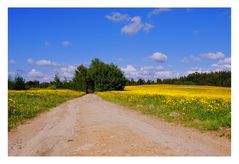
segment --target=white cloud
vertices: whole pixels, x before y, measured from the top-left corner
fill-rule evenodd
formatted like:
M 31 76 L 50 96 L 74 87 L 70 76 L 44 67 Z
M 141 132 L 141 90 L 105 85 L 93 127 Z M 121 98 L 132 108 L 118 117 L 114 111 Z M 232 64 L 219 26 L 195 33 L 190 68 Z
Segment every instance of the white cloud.
M 34 64 L 38 66 L 54 66 L 52 67 L 62 66 L 62 65 L 52 61 L 44 59 L 40 59 L 42 60 L 35 61 L 35 63 Z
M 135 67 L 131 65 L 127 65 L 125 68 L 121 68 L 121 69 L 126 77 L 131 78 L 137 78 L 138 77 L 138 73 L 136 68 Z
M 208 59 L 220 59 L 225 58 L 225 56 L 222 52 L 218 52 L 214 53 L 210 52 L 211 53 L 202 54 L 201 56 Z
M 118 12 L 113 12 L 109 15 L 106 15 L 106 18 L 111 21 L 116 22 L 129 21 L 130 19 L 130 17 L 126 14 L 122 14 Z
M 171 11 L 171 9 L 167 8 L 159 8 L 152 10 L 148 15 L 149 17 L 160 14 L 160 13 L 167 12 Z
M 136 16 L 132 18 L 128 24 L 124 26 L 121 30 L 122 33 L 128 34 L 130 35 L 135 34 L 141 30 L 146 31 L 144 32 L 148 32 L 152 29 L 153 29 L 154 26 L 148 23 L 143 23 L 141 18 L 140 16 Z
M 231 69 L 231 57 L 229 57 L 222 60 L 219 60 L 217 63 L 213 64 L 212 63 L 213 71 L 230 71 Z
M 127 65 L 126 68 L 122 68 L 122 71 L 129 72 L 133 72 L 137 71 L 135 67 L 131 65 Z
M 125 25 L 121 30 L 122 33 L 130 34 L 134 34 L 138 32 L 143 26 L 141 19 L 141 17 L 137 16 L 136 16 L 132 18 L 129 24 Z
M 27 63 L 30 64 L 34 64 L 34 60 L 32 58 L 28 58 L 30 59 L 27 59 Z
M 202 68 L 196 67 L 194 67 L 192 68 L 186 72 L 186 75 L 191 74 L 196 72 L 201 73 L 209 73 L 210 71 Z
M 53 63 L 49 60 L 41 59 L 43 60 L 39 60 L 35 62 L 36 65 L 41 66 L 51 66 L 52 64 Z
M 12 60 L 9 61 L 10 64 L 16 64 L 16 61 L 12 59 Z
M 221 52 L 217 52 L 215 53 L 207 53 L 196 56 L 190 55 L 192 56 L 182 58 L 181 61 L 181 62 L 186 64 L 192 62 L 190 61 L 194 62 L 198 62 L 204 59 L 204 60 L 207 59 L 212 60 L 221 59 L 225 58 L 225 54 Z
M 67 47 L 71 45 L 71 42 L 69 41 L 63 41 L 62 44 L 63 47 Z
M 143 31 L 147 32 L 151 31 L 154 27 L 154 26 L 148 23 L 145 23 L 143 27 Z
M 164 79 L 167 78 L 172 78 L 180 76 L 178 75 L 180 74 L 169 70 L 168 70 L 161 66 L 144 66 L 138 69 L 131 65 L 127 65 L 125 68 L 121 68 L 121 69 L 124 73 L 125 76 L 130 79 L 132 78 L 136 80 L 139 80 L 137 79 L 141 78 L 145 80 L 156 80 L 158 78 Z
M 158 62 L 166 62 L 168 59 L 167 55 L 164 54 L 159 52 L 155 52 L 151 57 L 152 59 Z
M 35 70 L 37 69 L 33 69 L 29 72 L 28 73 L 28 77 L 33 78 L 39 78 L 43 77 L 44 74 L 42 72 Z
M 61 67 L 60 70 L 60 75 L 62 78 L 66 77 L 68 79 L 72 78 L 74 75 L 76 68 L 76 66 L 72 65 L 67 65 L 69 66 Z
M 156 78 L 164 79 L 173 78 L 179 77 L 179 74 L 171 71 L 158 71 L 160 72 L 156 72 L 155 75 Z

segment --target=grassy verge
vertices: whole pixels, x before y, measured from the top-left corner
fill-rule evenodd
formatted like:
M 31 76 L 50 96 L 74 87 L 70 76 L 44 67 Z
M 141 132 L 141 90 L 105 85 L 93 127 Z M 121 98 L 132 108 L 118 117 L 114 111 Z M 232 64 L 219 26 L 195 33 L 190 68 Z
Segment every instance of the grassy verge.
M 230 129 L 231 125 L 231 102 L 223 99 L 217 98 L 193 97 L 161 95 L 156 95 L 138 94 L 128 93 L 124 91 L 119 91 L 115 92 L 100 92 L 96 94 L 107 100 L 129 107 L 132 109 L 140 111 L 145 114 L 153 115 L 164 119 L 170 122 L 174 122 L 183 124 L 186 126 L 193 127 L 197 128 L 201 130 L 217 130 L 221 128 Z
M 28 90 L 26 91 L 9 91 L 8 98 L 8 128 L 9 130 L 15 127 L 20 123 L 21 123 L 26 120 L 36 116 L 37 114 L 41 112 L 46 111 L 68 100 L 84 95 L 84 93 L 82 92 L 73 91 L 69 90 Z

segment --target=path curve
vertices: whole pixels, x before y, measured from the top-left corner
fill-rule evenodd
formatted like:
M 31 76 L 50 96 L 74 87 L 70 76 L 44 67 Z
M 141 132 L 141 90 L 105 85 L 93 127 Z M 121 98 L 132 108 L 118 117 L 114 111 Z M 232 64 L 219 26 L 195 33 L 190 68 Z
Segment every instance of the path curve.
M 133 155 L 142 156 L 167 156 L 176 155 L 205 156 L 209 155 L 218 156 L 227 156 L 231 154 L 231 145 L 230 140 L 211 135 L 208 133 L 202 133 L 195 129 L 187 128 L 160 120 L 140 113 L 112 103 L 108 102 L 93 94 L 87 94 L 85 96 L 71 100 L 47 112 L 41 114 L 37 117 L 19 126 L 15 129 L 9 132 L 9 156 L 38 156 L 42 155 L 53 156 L 67 155 L 72 156 L 102 156 L 129 156 Z

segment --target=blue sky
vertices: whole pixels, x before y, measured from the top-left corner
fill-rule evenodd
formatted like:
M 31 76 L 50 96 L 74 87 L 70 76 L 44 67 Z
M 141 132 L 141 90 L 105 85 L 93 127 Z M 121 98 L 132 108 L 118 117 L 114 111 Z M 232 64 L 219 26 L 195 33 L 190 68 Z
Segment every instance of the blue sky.
M 80 64 L 88 65 L 93 58 L 98 58 L 107 63 L 112 63 L 117 64 L 127 77 L 136 79 L 140 78 L 149 79 L 179 77 L 196 71 L 203 72 L 226 70 L 231 70 L 231 12 L 229 8 L 121 8 L 106 8 L 52 9 L 42 9 L 38 8 L 32 9 L 25 9 L 9 8 L 9 75 L 13 77 L 19 74 L 28 80 L 51 81 L 56 73 L 60 74 L 62 78 L 71 79 L 74 73 L 74 69 Z

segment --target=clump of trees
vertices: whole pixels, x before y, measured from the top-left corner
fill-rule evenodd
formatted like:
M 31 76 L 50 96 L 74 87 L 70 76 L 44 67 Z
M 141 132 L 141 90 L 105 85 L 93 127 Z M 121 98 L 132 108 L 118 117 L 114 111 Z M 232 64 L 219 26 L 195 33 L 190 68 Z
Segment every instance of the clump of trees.
M 123 73 L 116 65 L 112 64 L 107 64 L 103 62 L 98 59 L 91 60 L 91 64 L 89 68 L 87 68 L 82 65 L 81 65 L 76 69 L 73 81 L 77 88 L 75 89 L 77 89 L 88 92 L 97 91 L 104 91 L 119 90 L 123 90 L 125 85 L 126 85 L 126 79 Z
M 10 80 L 9 78 L 8 83 L 8 87 L 9 89 L 22 90 L 26 90 L 27 89 L 25 79 L 23 77 L 17 76 L 14 80 Z

